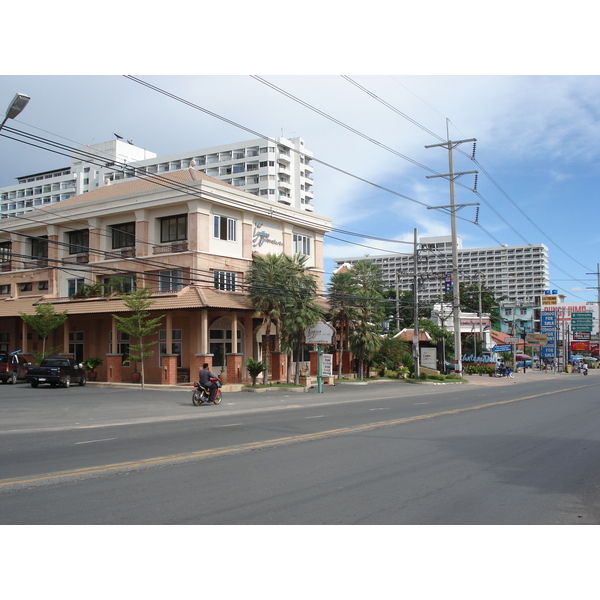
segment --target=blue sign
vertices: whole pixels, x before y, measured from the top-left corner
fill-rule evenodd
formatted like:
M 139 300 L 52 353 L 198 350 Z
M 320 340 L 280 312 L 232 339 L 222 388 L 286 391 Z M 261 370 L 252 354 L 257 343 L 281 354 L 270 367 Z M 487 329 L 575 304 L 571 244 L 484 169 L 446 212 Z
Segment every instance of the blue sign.
M 541 327 L 556 327 L 556 311 L 542 311 L 541 316 Z
M 493 353 L 494 352 L 508 352 L 512 349 L 510 344 L 505 344 L 503 345 L 497 345 L 492 348 Z

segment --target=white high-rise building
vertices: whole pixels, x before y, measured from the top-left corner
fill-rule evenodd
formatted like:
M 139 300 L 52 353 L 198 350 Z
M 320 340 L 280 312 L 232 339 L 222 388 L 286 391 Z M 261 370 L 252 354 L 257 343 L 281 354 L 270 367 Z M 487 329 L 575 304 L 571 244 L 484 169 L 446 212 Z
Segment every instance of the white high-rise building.
M 458 265 L 460 281 L 467 283 L 476 283 L 480 280 L 485 287 L 494 291 L 497 298 L 504 298 L 508 302 L 518 302 L 537 306 L 541 306 L 541 297 L 549 287 L 549 279 L 548 248 L 543 244 L 464 249 L 459 237 L 458 242 Z M 424 304 L 438 302 L 451 283 L 452 263 L 452 248 L 450 235 L 440 237 L 420 238 L 418 256 L 419 298 Z M 412 290 L 414 275 L 414 252 L 405 254 L 369 255 L 357 257 L 334 259 L 337 269 L 345 263 L 350 265 L 360 260 L 368 260 L 381 265 L 385 284 L 393 289 L 397 284 L 400 291 Z
M 18 177 L 16 185 L 0 188 L 0 218 L 19 216 L 48 204 L 53 204 L 126 178 L 167 173 L 192 166 L 196 169 L 224 182 L 268 200 L 301 210 L 313 211 L 313 187 L 312 152 L 305 149 L 303 139 L 278 137 L 268 141 L 262 138 L 158 157 L 155 153 L 122 141 L 116 140 L 79 148 L 73 153 L 70 166 Z

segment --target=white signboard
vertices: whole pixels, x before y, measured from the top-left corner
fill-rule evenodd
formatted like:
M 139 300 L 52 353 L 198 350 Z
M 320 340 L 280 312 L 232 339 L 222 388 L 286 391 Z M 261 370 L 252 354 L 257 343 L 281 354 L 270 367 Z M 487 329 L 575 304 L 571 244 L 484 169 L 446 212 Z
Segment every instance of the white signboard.
M 437 369 L 437 348 L 431 348 L 421 347 L 421 365 L 428 368 L 435 370 Z
M 320 320 L 315 324 L 304 330 L 305 344 L 331 344 L 336 330 L 330 325 L 324 321 Z
M 333 354 L 322 354 L 322 377 L 333 377 Z

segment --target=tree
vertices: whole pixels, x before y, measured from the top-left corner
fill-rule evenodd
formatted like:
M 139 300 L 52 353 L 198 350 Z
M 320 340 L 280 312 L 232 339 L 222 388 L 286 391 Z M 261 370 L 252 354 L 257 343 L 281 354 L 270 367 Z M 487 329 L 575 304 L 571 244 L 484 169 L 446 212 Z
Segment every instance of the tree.
M 358 287 L 350 271 L 334 273 L 331 279 L 328 288 L 328 294 L 332 323 L 338 332 L 337 338 L 338 366 L 338 379 L 342 378 L 342 362 L 344 349 L 349 350 L 349 345 L 350 331 L 354 322 L 358 317 L 358 313 L 355 305 L 358 292 Z
M 317 282 L 306 266 L 308 256 L 296 254 L 293 258 L 290 267 L 294 275 L 286 281 L 286 297 L 281 317 L 281 327 L 282 349 L 289 353 L 287 377 L 287 382 L 290 383 L 291 361 L 295 351 L 296 360 L 295 377 L 295 383 L 299 384 L 299 370 L 300 356 L 304 343 L 304 331 L 319 320 L 323 315 L 322 309 L 316 304 Z
M 24 322 L 33 328 L 42 339 L 42 351 L 40 359 L 46 357 L 46 339 L 55 329 L 64 324 L 67 318 L 67 311 L 57 313 L 51 303 L 40 303 L 35 308 L 35 314 L 31 315 L 19 313 Z
M 385 316 L 383 297 L 383 280 L 381 266 L 368 260 L 362 260 L 355 263 L 350 271 L 357 288 L 360 304 L 359 317 L 354 325 L 354 329 L 351 335 L 351 345 L 358 359 L 359 378 L 363 377 L 365 362 L 369 362 L 380 346 L 382 338 L 380 334 Z
M 395 370 L 402 364 L 404 354 L 410 352 L 409 343 L 397 337 L 387 336 L 382 338 L 380 346 L 373 358 L 375 363 L 384 369 Z
M 128 317 L 113 315 L 117 322 L 117 328 L 122 332 L 127 334 L 138 342 L 130 344 L 129 351 L 130 360 L 141 363 L 141 389 L 144 389 L 145 374 L 144 367 L 144 359 L 154 355 L 154 350 L 149 349 L 158 341 L 144 342 L 145 338 L 155 332 L 160 327 L 164 315 L 150 319 L 149 307 L 155 302 L 150 299 L 152 293 L 148 286 L 127 294 L 120 296 L 131 313 Z
M 293 276 L 292 259 L 284 254 L 270 254 L 262 255 L 256 254 L 254 258 L 246 277 L 248 284 L 249 297 L 255 308 L 257 316 L 262 316 L 265 329 L 265 342 L 263 350 L 263 360 L 265 367 L 262 383 L 267 384 L 271 350 L 270 345 L 271 328 L 274 323 L 276 330 L 276 341 L 279 341 L 278 327 L 286 301 L 286 286 L 289 280 Z

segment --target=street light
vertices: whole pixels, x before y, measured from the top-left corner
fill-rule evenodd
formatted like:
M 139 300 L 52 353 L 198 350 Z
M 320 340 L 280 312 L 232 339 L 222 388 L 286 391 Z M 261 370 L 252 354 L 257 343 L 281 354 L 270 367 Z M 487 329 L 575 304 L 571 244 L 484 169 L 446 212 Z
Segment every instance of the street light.
M 17 117 L 20 113 L 26 106 L 30 99 L 28 95 L 21 93 L 17 93 L 11 102 L 5 114 L 5 118 L 0 125 L 0 131 L 8 119 L 13 119 Z

